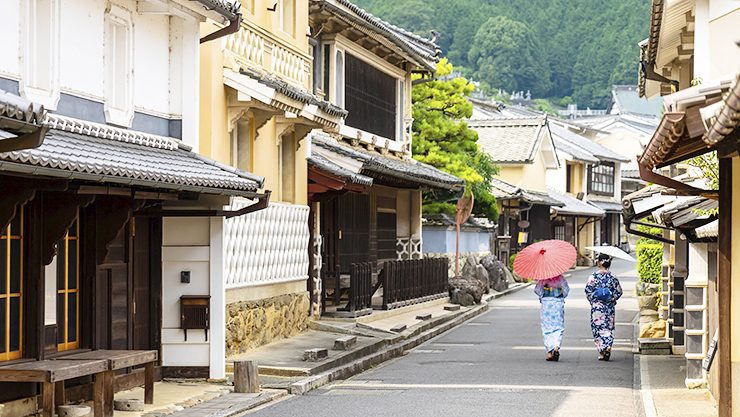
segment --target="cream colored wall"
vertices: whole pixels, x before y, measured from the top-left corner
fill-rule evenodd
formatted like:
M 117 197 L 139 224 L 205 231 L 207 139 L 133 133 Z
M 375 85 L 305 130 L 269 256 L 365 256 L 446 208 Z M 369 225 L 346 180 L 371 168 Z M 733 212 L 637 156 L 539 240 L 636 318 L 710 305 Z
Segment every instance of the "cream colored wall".
M 628 164 L 623 163 L 620 169 L 637 169 L 636 156 L 643 154 L 643 149 L 639 138 L 633 135 L 623 132 L 616 132 L 598 140 L 598 144 L 599 144 L 631 160 Z
M 591 222 L 583 228 L 581 232 L 577 234 L 576 248 L 584 255 L 593 256 L 592 252 L 584 249 L 583 248 L 587 246 L 593 246 L 594 234 L 594 224 L 595 223 Z M 577 227 L 580 227 L 589 220 L 587 219 L 578 219 Z
M 737 72 L 740 67 L 740 49 L 736 43 L 738 40 L 738 24 L 740 21 L 740 8 L 709 22 L 709 28 L 710 38 L 709 42 L 710 50 L 709 54 L 710 62 L 710 76 L 712 80 L 721 76 Z
M 223 60 L 220 41 L 216 40 L 201 44 L 200 55 L 200 107 L 199 152 L 203 155 L 226 164 L 231 164 L 230 145 L 230 139 L 228 131 L 228 119 L 227 100 L 223 78 Z M 201 35 L 208 34 L 219 28 L 211 22 L 201 23 Z
M 537 157 L 535 163 L 523 165 L 502 165 L 499 173 L 497 177 L 502 180 L 517 186 L 529 189 L 542 191 L 546 191 L 546 168 L 541 158 Z
M 277 11 L 270 11 L 266 9 L 276 3 L 280 9 L 280 0 L 265 1 L 261 0 L 247 0 L 242 3 L 241 12 L 244 20 L 256 25 L 261 28 L 269 32 L 283 42 L 305 52 L 308 50 L 308 39 L 306 35 L 308 24 L 308 1 L 303 1 L 295 0 L 295 17 L 296 19 L 294 36 L 290 36 L 279 29 L 279 19 L 280 15 Z

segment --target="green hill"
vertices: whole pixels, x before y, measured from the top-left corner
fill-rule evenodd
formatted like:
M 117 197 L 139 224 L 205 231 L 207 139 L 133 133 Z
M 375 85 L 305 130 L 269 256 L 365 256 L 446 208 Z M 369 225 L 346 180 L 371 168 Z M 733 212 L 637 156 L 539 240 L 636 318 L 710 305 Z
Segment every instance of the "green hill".
M 531 90 L 534 97 L 548 97 L 556 102 L 568 96 L 581 107 L 604 108 L 608 102 L 612 84 L 635 84 L 637 80 L 638 42 L 648 37 L 650 0 L 356 0 L 358 5 L 384 20 L 425 37 L 430 37 L 430 30 L 436 30 L 442 36 L 438 42 L 445 56 L 469 78 L 484 82 L 493 89 L 504 89 L 508 91 Z

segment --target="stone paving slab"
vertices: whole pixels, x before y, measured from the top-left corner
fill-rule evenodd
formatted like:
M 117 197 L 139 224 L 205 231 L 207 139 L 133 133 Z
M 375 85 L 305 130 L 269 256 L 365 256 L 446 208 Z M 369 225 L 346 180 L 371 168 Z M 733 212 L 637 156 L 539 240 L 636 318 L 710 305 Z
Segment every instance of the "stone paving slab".
M 178 417 L 227 417 L 239 415 L 246 411 L 287 395 L 287 391 L 283 390 L 263 390 L 259 394 L 255 393 L 232 393 L 190 408 L 170 414 L 171 416 Z

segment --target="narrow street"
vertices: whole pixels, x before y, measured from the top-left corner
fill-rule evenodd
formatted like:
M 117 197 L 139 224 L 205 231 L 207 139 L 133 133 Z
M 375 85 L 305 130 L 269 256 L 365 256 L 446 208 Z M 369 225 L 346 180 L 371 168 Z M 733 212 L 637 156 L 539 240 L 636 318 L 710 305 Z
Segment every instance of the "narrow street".
M 343 416 L 398 416 L 401 410 L 414 410 L 415 415 L 466 415 L 470 413 L 489 416 L 635 416 L 633 333 L 632 319 L 636 316 L 636 301 L 633 297 L 636 274 L 633 263 L 615 260 L 612 270 L 620 279 L 626 294 L 618 304 L 615 340 L 611 362 L 598 362 L 589 327 L 589 307 L 583 293 L 586 280 L 593 268 L 570 273 L 570 295 L 566 301 L 566 326 L 560 362 L 546 362 L 540 331 L 538 302 L 530 287 L 507 297 L 493 301 L 488 312 L 411 351 L 407 355 L 345 381 L 317 389 L 304 396 L 292 397 L 254 412 L 253 416 L 291 416 L 318 415 L 330 410 Z

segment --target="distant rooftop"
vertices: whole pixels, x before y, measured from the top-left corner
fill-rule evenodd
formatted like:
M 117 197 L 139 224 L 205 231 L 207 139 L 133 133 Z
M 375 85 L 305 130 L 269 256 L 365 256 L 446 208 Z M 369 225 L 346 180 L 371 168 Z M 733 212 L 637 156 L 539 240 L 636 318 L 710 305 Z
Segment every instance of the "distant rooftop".
M 607 114 L 635 114 L 650 115 L 658 117 L 662 116 L 663 104 L 662 98 L 658 97 L 650 101 L 643 97 L 639 97 L 638 86 L 628 85 L 614 85 L 612 91 L 612 95 L 607 108 Z

